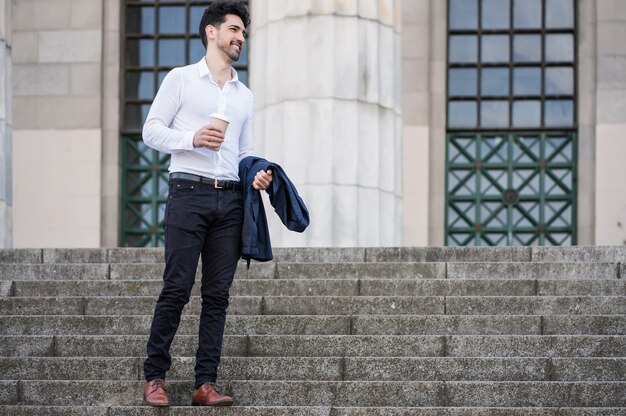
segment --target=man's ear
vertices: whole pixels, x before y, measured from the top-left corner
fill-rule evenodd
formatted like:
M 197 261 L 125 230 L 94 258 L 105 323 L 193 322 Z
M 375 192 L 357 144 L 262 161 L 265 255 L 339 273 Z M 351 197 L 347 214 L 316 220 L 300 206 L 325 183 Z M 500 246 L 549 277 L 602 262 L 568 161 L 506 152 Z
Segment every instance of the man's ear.
M 205 28 L 205 33 L 207 37 L 207 39 L 215 39 L 216 28 L 212 25 L 207 25 Z

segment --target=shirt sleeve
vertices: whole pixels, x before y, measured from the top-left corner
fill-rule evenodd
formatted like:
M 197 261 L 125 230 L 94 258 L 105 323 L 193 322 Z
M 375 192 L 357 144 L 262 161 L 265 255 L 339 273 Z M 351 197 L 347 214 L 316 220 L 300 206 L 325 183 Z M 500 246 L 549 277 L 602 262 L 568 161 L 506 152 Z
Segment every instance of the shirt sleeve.
M 179 131 L 170 128 L 171 123 L 180 108 L 183 89 L 183 83 L 181 71 L 172 70 L 165 77 L 154 99 L 144 125 L 142 134 L 145 144 L 159 151 L 167 153 L 176 153 L 193 149 L 193 139 L 195 132 L 191 131 Z
M 240 137 L 239 150 L 238 162 L 248 156 L 253 156 L 253 115 L 254 109 L 253 102 L 253 98 L 251 97 L 248 104 L 248 112 L 247 119 L 243 126 Z

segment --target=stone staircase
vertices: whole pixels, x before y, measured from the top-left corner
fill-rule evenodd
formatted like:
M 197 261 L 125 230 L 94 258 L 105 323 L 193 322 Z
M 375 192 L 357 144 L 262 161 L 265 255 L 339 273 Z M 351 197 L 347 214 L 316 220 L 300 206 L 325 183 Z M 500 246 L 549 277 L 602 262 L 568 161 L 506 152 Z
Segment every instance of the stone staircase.
M 142 406 L 142 367 L 152 311 L 161 286 L 162 251 L 158 249 L 30 249 L 0 250 L 0 415 L 92 416 L 145 415 L 407 416 L 626 415 L 626 247 L 505 248 L 387 248 L 275 249 L 275 262 L 240 265 L 232 290 L 220 376 L 222 391 L 235 395 L 236 407 L 218 409 L 190 407 L 199 304 L 199 284 L 195 288 L 172 349 L 175 360 L 167 382 L 174 408 L 159 410 Z

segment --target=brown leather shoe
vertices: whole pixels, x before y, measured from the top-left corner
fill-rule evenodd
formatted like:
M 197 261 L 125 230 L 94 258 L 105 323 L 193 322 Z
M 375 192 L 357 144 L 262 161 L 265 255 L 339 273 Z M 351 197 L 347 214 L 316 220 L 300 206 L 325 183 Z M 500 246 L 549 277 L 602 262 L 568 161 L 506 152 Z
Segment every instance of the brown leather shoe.
M 196 389 L 193 395 L 192 400 L 192 406 L 229 406 L 233 404 L 233 398 L 227 395 L 223 395 L 218 391 L 214 385 L 209 383 L 204 383 L 200 388 Z
M 165 384 L 164 380 L 160 379 L 157 379 L 146 382 L 144 389 L 144 404 L 151 406 L 158 407 L 166 407 L 170 406 L 169 398 L 165 389 Z

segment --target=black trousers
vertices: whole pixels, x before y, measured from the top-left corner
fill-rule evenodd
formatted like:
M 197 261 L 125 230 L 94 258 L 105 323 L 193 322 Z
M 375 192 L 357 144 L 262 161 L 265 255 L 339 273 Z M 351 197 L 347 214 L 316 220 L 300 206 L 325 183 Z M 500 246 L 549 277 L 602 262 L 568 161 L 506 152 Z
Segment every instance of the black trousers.
M 243 207 L 241 191 L 235 190 L 215 189 L 212 185 L 182 180 L 170 180 L 165 219 L 165 260 L 164 285 L 156 305 L 147 347 L 147 358 L 144 363 L 144 373 L 147 381 L 159 378 L 164 378 L 171 365 L 170 346 L 179 326 L 182 312 L 190 297 L 200 256 L 202 257 L 201 311 L 199 327 L 199 341 L 196 354 L 195 377 L 196 388 L 205 383 L 215 383 L 217 376 L 217 370 L 220 360 L 227 308 L 229 303 L 229 291 L 241 252 L 241 234 L 243 219 Z

